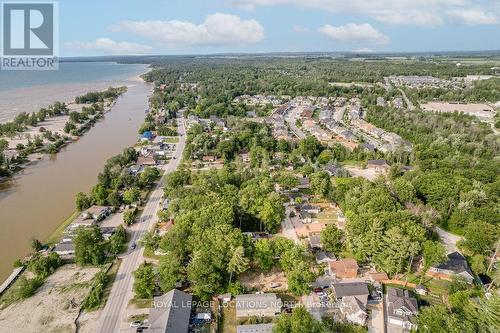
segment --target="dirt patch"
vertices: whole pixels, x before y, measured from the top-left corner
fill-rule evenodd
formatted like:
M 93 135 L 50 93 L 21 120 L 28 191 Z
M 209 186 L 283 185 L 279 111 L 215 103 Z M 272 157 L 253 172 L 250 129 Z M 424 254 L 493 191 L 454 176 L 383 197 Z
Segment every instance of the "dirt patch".
M 80 307 L 91 288 L 91 280 L 100 269 L 91 267 L 83 268 L 73 265 L 65 265 L 60 268 L 46 280 L 43 286 L 39 289 L 35 295 L 29 298 L 13 304 L 1 311 L 0 316 L 0 327 L 6 332 L 24 332 L 28 333 L 33 332 L 73 332 L 75 329 L 74 321 L 78 315 Z
M 369 168 L 364 169 L 358 166 L 346 166 L 345 169 L 348 170 L 350 174 L 354 177 L 361 177 L 366 179 L 370 181 L 374 181 L 381 173 L 380 173 L 373 169 L 369 169 Z
M 239 279 L 240 281 L 248 290 L 253 291 L 275 292 L 279 291 L 288 290 L 288 285 L 286 276 L 284 272 L 274 267 L 270 271 L 266 273 L 258 271 L 254 271 L 246 272 L 241 275 Z M 271 284 L 279 284 L 279 286 L 275 288 L 271 288 Z
M 425 111 L 444 112 L 454 112 L 456 111 L 475 116 L 488 119 L 495 117 L 495 112 L 492 107 L 486 104 L 476 103 L 459 103 L 437 102 L 429 102 L 421 105 L 421 106 Z

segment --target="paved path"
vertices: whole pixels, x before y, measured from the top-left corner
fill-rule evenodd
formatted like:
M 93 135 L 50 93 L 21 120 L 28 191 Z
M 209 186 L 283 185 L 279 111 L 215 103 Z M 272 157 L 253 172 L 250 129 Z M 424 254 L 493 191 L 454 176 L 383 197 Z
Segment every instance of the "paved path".
M 157 213 L 160 208 L 159 203 L 163 195 L 163 178 L 151 193 L 148 201 L 145 206 L 142 214 L 139 219 L 139 222 L 131 227 L 132 235 L 127 254 L 121 256 L 122 261 L 112 287 L 110 295 L 100 317 L 97 332 L 100 333 L 111 333 L 123 331 L 130 331 L 128 323 L 124 322 L 126 310 L 129 302 L 133 297 L 133 273 L 144 260 L 144 248 L 139 246 L 134 250 L 130 249 L 133 243 L 137 243 L 144 234 L 152 228 L 156 220 Z M 178 126 L 179 140 L 176 150 L 173 155 L 176 158 L 160 168 L 166 175 L 174 171 L 179 165 L 185 145 L 185 133 L 184 118 L 177 118 Z
M 461 236 L 458 236 L 450 233 L 436 226 L 435 229 L 436 232 L 439 236 L 445 247 L 446 251 L 448 254 L 454 252 L 459 251 L 457 245 L 456 247 L 457 242 L 463 239 Z
M 289 216 L 292 211 L 294 211 L 294 207 L 292 206 L 286 206 L 285 217 L 281 224 L 283 236 L 293 241 L 297 244 L 301 244 L 301 243 L 296 233 L 292 222 Z M 294 218 L 298 218 L 296 215 Z

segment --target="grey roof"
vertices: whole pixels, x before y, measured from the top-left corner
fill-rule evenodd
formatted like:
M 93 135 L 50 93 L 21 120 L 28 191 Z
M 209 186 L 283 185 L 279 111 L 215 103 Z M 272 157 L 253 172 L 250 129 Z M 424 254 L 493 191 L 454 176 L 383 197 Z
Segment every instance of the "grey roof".
M 148 331 L 151 333 L 188 333 L 189 322 L 191 311 L 191 304 L 192 296 L 182 291 L 174 289 L 159 297 L 154 297 L 154 307 L 149 310 L 149 321 L 152 325 Z
M 368 162 L 367 163 L 372 165 L 376 165 L 383 166 L 388 165 L 387 161 L 385 160 L 368 160 Z
M 271 333 L 275 324 L 271 323 L 267 323 L 269 324 L 264 324 L 244 325 L 238 325 L 237 328 L 237 333 Z
M 63 252 L 74 251 L 74 244 L 71 242 L 65 242 L 57 244 L 55 248 L 54 247 L 54 252 Z
M 394 288 L 389 287 L 387 291 L 387 300 L 388 316 L 395 317 L 399 318 L 405 321 L 413 321 L 416 319 L 412 318 L 418 314 L 418 304 L 416 299 L 410 295 L 409 291 L 404 289 Z M 404 309 L 404 313 L 395 313 L 399 309 Z M 411 315 L 405 313 L 410 311 Z
M 336 297 L 339 298 L 347 296 L 361 296 L 365 295 L 368 296 L 369 294 L 367 283 L 363 282 L 343 282 L 339 283 L 332 284 Z
M 449 254 L 448 255 L 448 260 L 444 263 L 439 264 L 435 266 L 437 268 L 443 270 L 448 270 L 453 272 L 456 274 L 458 274 L 466 272 L 470 274 L 472 277 L 472 273 L 469 267 L 465 258 L 458 252 L 454 252 Z

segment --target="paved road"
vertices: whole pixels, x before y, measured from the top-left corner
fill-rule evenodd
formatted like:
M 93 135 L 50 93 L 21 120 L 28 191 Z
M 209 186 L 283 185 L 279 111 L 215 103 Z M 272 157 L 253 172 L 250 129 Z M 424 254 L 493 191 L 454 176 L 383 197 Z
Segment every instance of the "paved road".
M 163 194 L 163 180 L 161 180 L 151 194 L 137 223 L 130 228 L 132 232 L 132 238 L 127 253 L 121 257 L 122 261 L 112 287 L 110 295 L 100 317 L 97 332 L 100 333 L 111 333 L 123 331 L 129 329 L 128 324 L 124 322 L 124 316 L 129 301 L 133 296 L 133 272 L 144 260 L 144 248 L 139 246 L 134 250 L 131 249 L 132 244 L 138 242 L 143 235 L 152 228 L 156 220 L 157 213 L 160 208 L 159 203 Z M 164 175 L 171 173 L 178 167 L 181 156 L 185 146 L 185 135 L 184 118 L 178 118 L 178 124 L 179 140 L 176 150 L 173 155 L 176 158 L 160 168 L 164 171 Z
M 281 223 L 282 231 L 283 236 L 293 241 L 297 244 L 301 244 L 301 243 L 295 231 L 293 224 L 289 215 L 292 211 L 296 212 L 295 211 L 293 206 L 286 206 L 285 217 Z M 299 217 L 295 216 L 294 218 L 295 220 Z
M 301 108 L 295 107 L 285 115 L 285 120 L 288 124 L 292 133 L 300 139 L 302 139 L 306 138 L 306 134 L 300 129 L 296 126 L 296 121 L 299 117 L 299 113 L 301 112 Z

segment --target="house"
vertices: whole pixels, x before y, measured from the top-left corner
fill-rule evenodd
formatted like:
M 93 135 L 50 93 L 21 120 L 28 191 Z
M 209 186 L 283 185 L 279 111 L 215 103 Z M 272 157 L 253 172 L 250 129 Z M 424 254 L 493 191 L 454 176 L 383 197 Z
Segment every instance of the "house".
M 401 327 L 407 330 L 417 330 L 416 318 L 418 311 L 418 307 L 417 300 L 411 296 L 408 290 L 396 288 L 388 287 L 387 292 L 387 304 L 386 302 L 388 323 L 394 325 Z
M 281 313 L 281 308 L 282 304 L 281 299 L 277 297 L 276 293 L 267 293 L 263 294 L 248 294 L 238 295 L 235 297 L 236 307 L 236 318 L 249 317 L 273 317 Z
M 356 296 L 362 300 L 366 303 L 368 298 L 369 293 L 368 286 L 366 282 L 340 282 L 332 284 L 332 286 L 336 300 L 339 301 L 348 296 Z M 365 300 L 366 297 L 366 302 Z
M 74 219 L 68 227 L 68 229 L 75 229 L 79 227 L 90 227 L 96 224 L 96 220 L 92 218 L 87 219 L 82 216 L 80 216 L 75 219 L 75 221 Z
M 384 107 L 386 106 L 386 102 L 384 98 L 380 96 L 378 98 L 377 96 L 376 102 L 377 106 L 381 106 Z
M 349 279 L 356 278 L 358 273 L 358 265 L 355 259 L 342 259 L 335 261 L 331 261 L 328 263 L 329 267 L 329 274 L 336 277 L 338 279 Z
M 363 296 L 347 296 L 343 298 L 340 307 L 341 312 L 346 316 L 347 321 L 356 324 L 364 326 L 368 315 L 366 307 L 367 305 L 367 299 Z
M 336 260 L 336 257 L 332 254 L 328 252 L 322 251 L 318 251 L 315 256 L 315 259 L 318 264 L 325 263 Z
M 343 282 L 331 284 L 334 291 L 335 297 L 340 306 L 341 312 L 345 315 L 347 320 L 353 323 L 364 325 L 367 317 L 367 312 L 366 308 L 368 301 L 369 290 L 367 284 L 364 282 Z
M 147 331 L 151 333 L 187 333 L 189 329 L 189 324 L 191 312 L 191 306 L 192 296 L 182 291 L 174 289 L 165 294 L 154 298 L 153 306 L 149 311 L 149 322 L 151 326 Z
M 472 272 L 465 258 L 458 252 L 454 252 L 447 255 L 448 259 L 446 262 L 436 265 L 432 266 L 426 274 L 427 275 L 438 279 L 451 280 L 455 275 L 462 276 L 468 283 L 472 283 L 474 281 L 474 277 Z
M 367 164 L 367 168 L 375 170 L 377 172 L 382 173 L 386 173 L 389 171 L 390 167 L 390 165 L 384 160 L 368 160 Z
M 215 156 L 209 155 L 205 155 L 207 156 L 203 156 L 202 159 L 203 162 L 208 162 L 210 163 L 215 162 L 216 158 Z
M 237 328 L 237 333 L 272 333 L 275 325 L 274 323 L 269 323 L 267 324 L 263 324 L 243 325 L 238 325 Z
M 137 165 L 137 164 L 128 168 L 128 173 L 133 176 L 135 176 L 139 174 L 143 169 L 142 165 Z
M 307 224 L 312 223 L 312 217 L 310 213 L 306 211 L 302 211 L 301 209 L 300 214 L 300 218 L 302 222 L 303 223 Z
M 75 251 L 74 244 L 71 242 L 62 242 L 58 244 L 57 244 L 53 251 L 54 252 L 61 256 L 69 256 L 74 255 Z
M 239 152 L 239 155 L 242 161 L 246 163 L 250 162 L 250 157 L 248 151 L 244 150 L 243 150 Z
M 316 234 L 310 234 L 309 237 L 309 244 L 312 249 L 322 249 L 321 239 L 320 234 L 314 233 Z
M 317 206 L 318 205 L 305 204 L 300 207 L 301 212 L 306 212 L 310 214 L 317 214 L 321 211 L 321 207 Z
M 102 235 L 105 240 L 109 240 L 111 236 L 115 233 L 116 229 L 115 227 L 106 227 L 100 226 L 99 228 L 101 231 Z
M 137 164 L 143 166 L 156 166 L 156 162 L 154 158 L 152 157 L 148 157 L 140 156 L 137 161 Z
M 420 284 L 415 287 L 415 292 L 420 295 L 427 295 L 428 291 L 426 287 Z
M 102 206 L 94 205 L 82 212 L 81 216 L 85 219 L 94 219 L 98 221 L 102 220 L 103 219 L 108 216 L 111 212 L 110 208 L 106 206 Z

